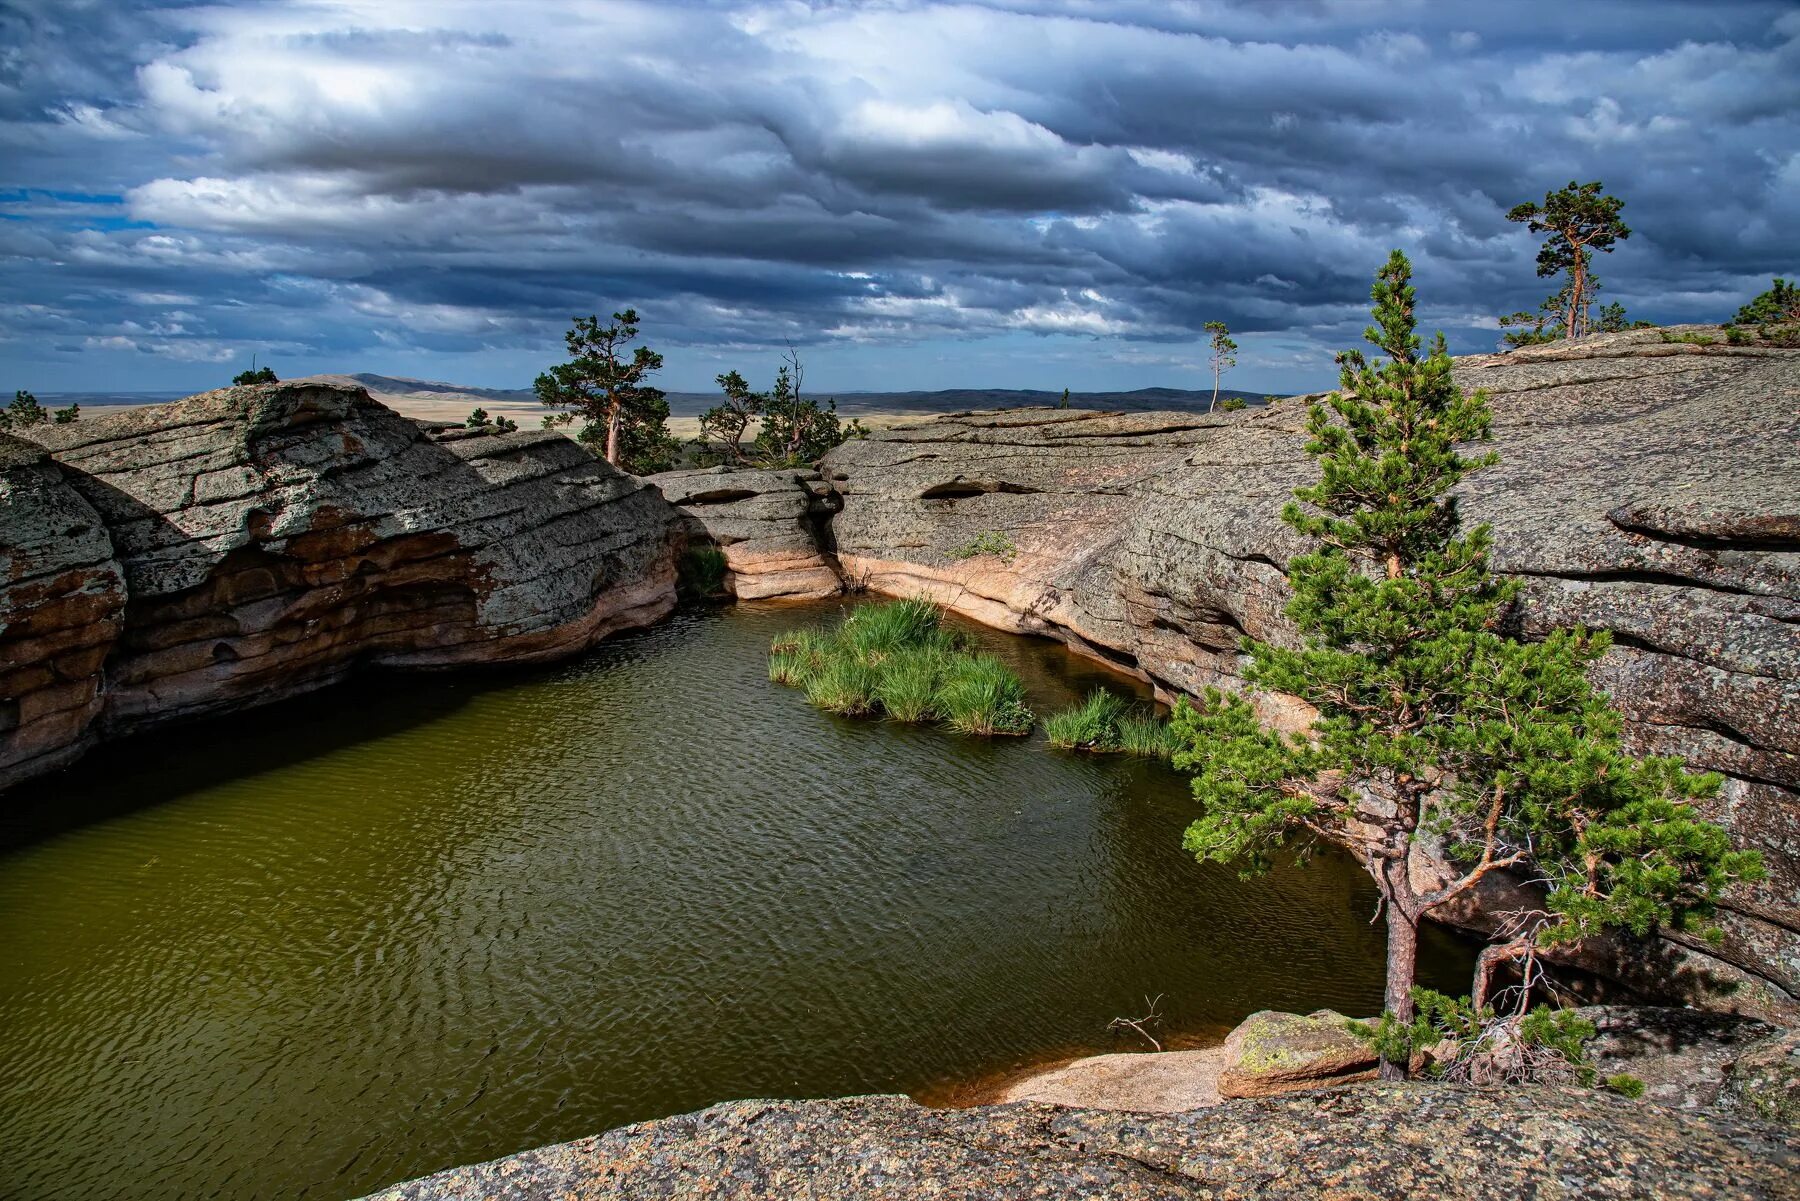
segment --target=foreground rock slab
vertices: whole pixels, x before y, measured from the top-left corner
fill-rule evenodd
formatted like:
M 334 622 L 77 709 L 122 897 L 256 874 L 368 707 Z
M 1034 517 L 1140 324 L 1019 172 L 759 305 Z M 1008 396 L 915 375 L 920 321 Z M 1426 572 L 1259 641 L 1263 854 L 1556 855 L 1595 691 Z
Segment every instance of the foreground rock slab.
M 1786 1200 L 1800 1197 L 1800 1138 L 1764 1123 L 1702 1117 L 1571 1090 L 1468 1091 L 1418 1084 L 1356 1086 L 1231 1104 L 1182 1114 L 1137 1114 L 1016 1105 L 964 1110 L 928 1110 L 896 1096 L 804 1102 L 742 1101 L 426 1177 L 376 1194 L 379 1201 L 572 1201 L 753 1198 L 805 1199 L 1020 1198 L 1194 1199 L 1432 1198 L 1441 1201 L 1499 1198 Z
M 1145 1112 L 1181 1112 L 1220 1104 L 1219 1077 L 1225 1062 L 1222 1048 L 1210 1047 L 1192 1050 L 1109 1054 L 1086 1057 L 1034 1074 L 1007 1087 L 998 1099 L 1004 1102 L 1039 1102 L 1072 1107 Z

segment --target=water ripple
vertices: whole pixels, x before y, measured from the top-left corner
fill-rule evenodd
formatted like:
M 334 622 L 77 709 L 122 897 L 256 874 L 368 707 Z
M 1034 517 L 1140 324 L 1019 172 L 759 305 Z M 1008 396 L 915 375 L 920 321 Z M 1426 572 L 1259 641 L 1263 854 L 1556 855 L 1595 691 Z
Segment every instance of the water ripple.
M 1191 808 L 1182 780 L 1161 768 L 1056 755 L 1032 739 L 980 744 L 935 731 L 831 719 L 765 680 L 763 649 L 776 629 L 828 617 L 830 607 L 746 606 L 688 614 L 575 661 L 535 672 L 371 682 L 161 739 L 120 746 L 44 785 L 10 797 L 0 837 L 0 1195 L 39 1198 L 343 1198 L 404 1177 L 730 1098 L 927 1090 L 1055 1053 L 1122 1048 L 1105 1025 L 1160 992 L 1174 1029 L 1211 1030 L 1259 1007 L 1372 1009 L 1379 999 L 1380 932 L 1367 925 L 1373 894 L 1356 867 L 1336 858 L 1253 882 L 1195 864 L 1178 847 Z M 1097 669 L 1053 646 L 983 631 L 976 636 L 1022 671 L 1038 708 L 1064 703 L 1101 679 Z M 1458 976 L 1463 953 L 1436 942 L 1427 969 Z

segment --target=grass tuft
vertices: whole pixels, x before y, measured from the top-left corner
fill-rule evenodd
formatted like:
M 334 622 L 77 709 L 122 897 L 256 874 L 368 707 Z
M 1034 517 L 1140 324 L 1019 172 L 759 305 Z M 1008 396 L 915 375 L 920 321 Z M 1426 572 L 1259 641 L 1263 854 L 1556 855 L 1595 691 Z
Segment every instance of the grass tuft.
M 1125 754 L 1143 758 L 1169 760 L 1174 753 L 1175 739 L 1169 724 L 1149 713 L 1132 713 L 1120 720 L 1118 727 L 1118 750 Z
M 1122 753 L 1146 758 L 1169 759 L 1173 752 L 1174 739 L 1167 723 L 1146 710 L 1133 708 L 1127 701 L 1104 688 L 1093 690 L 1079 705 L 1050 716 L 1044 723 L 1049 743 L 1056 748 L 1101 753 Z
M 883 663 L 877 695 L 887 715 L 898 721 L 912 723 L 929 723 L 940 719 L 938 693 L 952 658 L 951 653 L 933 645 L 902 649 L 890 655 Z
M 983 736 L 1027 734 L 1033 726 L 1033 716 L 1025 704 L 1024 689 L 1019 677 L 992 655 L 964 655 L 954 660 L 938 695 L 938 701 L 947 722 L 956 732 Z
M 768 670 L 771 681 L 805 689 L 809 701 L 823 710 L 855 717 L 882 713 L 904 722 L 944 721 L 961 732 L 984 735 L 1027 733 L 1034 724 L 1018 677 L 993 656 L 971 654 L 960 636 L 942 627 L 942 610 L 925 600 L 904 600 L 858 608 L 833 630 L 798 630 L 778 635 L 771 643 Z
M 680 559 L 677 568 L 677 585 L 680 595 L 687 598 L 704 599 L 724 595 L 728 569 L 727 560 L 723 551 L 715 545 L 703 543 L 689 546 Z
M 808 701 L 820 709 L 845 716 L 867 716 L 877 711 L 879 704 L 877 693 L 881 676 L 871 665 L 852 657 L 836 657 L 827 659 L 806 681 L 805 688 Z
M 1116 745 L 1118 721 L 1126 714 L 1126 702 L 1105 688 L 1096 688 L 1077 706 L 1052 715 L 1044 721 L 1045 732 L 1051 745 L 1060 749 L 1111 750 Z

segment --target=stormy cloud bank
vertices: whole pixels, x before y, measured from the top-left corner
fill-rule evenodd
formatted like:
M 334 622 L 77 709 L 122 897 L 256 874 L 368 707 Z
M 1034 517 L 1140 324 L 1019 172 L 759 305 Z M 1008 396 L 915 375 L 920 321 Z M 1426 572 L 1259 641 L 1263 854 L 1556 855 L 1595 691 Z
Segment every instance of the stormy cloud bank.
M 556 354 L 569 314 L 632 304 L 669 360 L 669 386 L 698 388 L 726 365 L 755 370 L 788 340 L 806 348 L 823 387 L 1199 385 L 1201 322 L 1221 318 L 1245 335 L 1237 387 L 1291 389 L 1329 381 L 1331 351 L 1357 338 L 1372 270 L 1394 245 L 1414 254 L 1427 317 L 1461 350 L 1492 348 L 1496 315 L 1537 303 L 1533 238 L 1502 213 L 1573 178 L 1602 180 L 1626 201 L 1633 237 L 1597 266 L 1609 298 L 1654 321 L 1719 320 L 1775 273 L 1800 271 L 1800 10 L 1788 3 L 1265 3 L 713 4 L 352 0 L 198 6 L 94 0 L 16 0 L 0 6 L 0 308 L 0 385 L 54 389 L 210 387 L 255 350 L 288 374 L 369 369 L 515 387 Z

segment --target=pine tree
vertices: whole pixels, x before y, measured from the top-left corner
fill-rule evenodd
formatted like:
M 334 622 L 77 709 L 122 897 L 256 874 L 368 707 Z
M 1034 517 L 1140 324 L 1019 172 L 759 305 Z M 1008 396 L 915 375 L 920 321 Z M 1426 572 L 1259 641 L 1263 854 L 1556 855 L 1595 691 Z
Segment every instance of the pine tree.
M 1236 366 L 1236 352 L 1239 345 L 1229 337 L 1229 327 L 1224 322 L 1208 321 L 1202 326 L 1210 335 L 1210 365 L 1215 378 L 1215 387 L 1208 411 L 1212 412 L 1218 401 L 1221 377 L 1224 371 Z
M 9 407 L 0 408 L 0 430 L 29 427 L 49 421 L 49 415 L 32 392 L 16 389 L 14 398 Z
M 579 436 L 584 443 L 601 443 L 606 461 L 640 475 L 669 466 L 679 449 L 665 426 L 670 412 L 665 394 L 645 381 L 662 366 L 662 355 L 644 346 L 630 347 L 639 334 L 638 315 L 629 309 L 613 314 L 611 325 L 601 326 L 595 316 L 574 318 L 565 340 L 571 359 L 538 376 L 533 389 L 543 405 L 567 410 L 546 419 L 546 425 L 570 423 L 578 415 L 586 422 Z
M 1572 181 L 1562 190 L 1547 193 L 1542 205 L 1528 202 L 1516 206 L 1507 213 L 1508 220 L 1526 223 L 1533 233 L 1550 233 L 1537 257 L 1537 276 L 1545 278 L 1568 274 L 1567 301 L 1564 308 L 1565 336 L 1572 337 L 1588 332 L 1588 315 L 1597 281 L 1589 279 L 1593 252 L 1611 252 L 1616 241 L 1627 239 L 1631 232 L 1620 216 L 1624 201 L 1605 194 L 1599 181 L 1582 184 Z
M 1746 325 L 1800 321 L 1800 285 L 1792 284 L 1780 277 L 1775 277 L 1770 289 L 1758 295 L 1740 309 L 1733 320 L 1733 324 Z
M 701 438 L 718 438 L 732 463 L 745 462 L 742 440 L 751 421 L 761 416 L 769 398 L 765 394 L 753 392 L 740 373 L 734 370 L 714 377 L 725 396 L 721 403 L 705 411 L 700 420 Z
M 1342 389 L 1308 408 L 1308 449 L 1322 469 L 1318 483 L 1297 489 L 1281 517 L 1319 547 L 1289 563 L 1290 615 L 1305 642 L 1298 650 L 1251 642 L 1245 679 L 1254 687 L 1300 697 L 1319 712 L 1308 731 L 1291 737 L 1261 726 L 1250 701 L 1215 690 L 1175 711 L 1176 766 L 1190 771 L 1202 814 L 1186 831 L 1185 846 L 1202 860 L 1266 866 L 1273 851 L 1295 841 L 1321 840 L 1349 846 L 1375 878 L 1388 927 L 1385 1008 L 1402 1024 L 1412 1021 L 1418 921 L 1503 868 L 1528 869 L 1549 883 L 1543 911 L 1523 920 L 1482 960 L 1474 991 L 1480 1001 L 1497 964 L 1612 927 L 1647 935 L 1654 927 L 1701 920 L 1724 886 L 1760 871 L 1754 853 L 1732 851 L 1723 832 L 1695 816 L 1691 803 L 1715 791 L 1718 777 L 1690 775 L 1673 759 L 1634 760 L 1620 749 L 1618 718 L 1584 673 L 1609 645 L 1605 635 L 1570 629 L 1527 643 L 1506 632 L 1519 588 L 1491 573 L 1489 528 L 1462 530 L 1453 488 L 1497 457 L 1459 449 L 1491 437 L 1486 395 L 1461 393 L 1441 334 L 1424 355 L 1416 332 L 1409 262 L 1395 250 L 1373 286 L 1375 324 L 1364 335 L 1387 359 L 1375 364 L 1353 349 L 1339 356 Z M 1421 891 L 1439 858 L 1450 864 L 1452 878 Z M 1404 1077 L 1405 1062 L 1383 1061 L 1384 1078 Z

